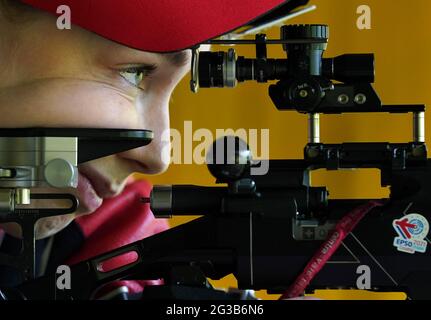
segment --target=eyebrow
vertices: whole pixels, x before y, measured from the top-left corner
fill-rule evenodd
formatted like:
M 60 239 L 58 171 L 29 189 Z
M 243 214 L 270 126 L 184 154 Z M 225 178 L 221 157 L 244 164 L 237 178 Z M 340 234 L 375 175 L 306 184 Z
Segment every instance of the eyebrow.
M 162 55 L 166 61 L 167 61 L 171 64 L 177 67 L 181 67 L 186 65 L 189 61 L 190 55 L 189 57 L 188 50 L 182 50 L 184 51 L 180 51 L 171 53 L 163 53 Z

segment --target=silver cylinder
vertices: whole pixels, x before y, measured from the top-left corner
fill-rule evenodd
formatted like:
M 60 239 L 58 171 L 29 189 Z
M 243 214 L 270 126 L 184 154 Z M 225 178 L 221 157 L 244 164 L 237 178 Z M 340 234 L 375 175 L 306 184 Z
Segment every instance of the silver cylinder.
M 15 189 L 15 200 L 16 204 L 21 205 L 29 205 L 31 202 L 30 193 L 30 189 L 25 188 Z
M 318 114 L 309 114 L 308 117 L 308 142 L 311 143 L 320 143 L 320 115 Z
M 413 115 L 413 141 L 416 142 L 424 143 L 425 141 L 425 112 L 414 112 Z

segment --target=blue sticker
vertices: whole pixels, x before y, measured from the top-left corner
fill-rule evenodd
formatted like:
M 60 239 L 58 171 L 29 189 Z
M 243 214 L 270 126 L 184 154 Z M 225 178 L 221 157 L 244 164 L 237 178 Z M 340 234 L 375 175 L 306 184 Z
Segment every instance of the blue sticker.
M 427 240 L 424 239 L 428 236 L 429 228 L 429 224 L 426 218 L 421 215 L 416 213 L 412 213 L 402 217 L 401 219 L 394 220 L 392 224 L 394 228 L 398 235 L 394 240 L 393 244 L 399 251 L 408 253 L 413 254 L 416 252 L 425 253 L 427 246 Z

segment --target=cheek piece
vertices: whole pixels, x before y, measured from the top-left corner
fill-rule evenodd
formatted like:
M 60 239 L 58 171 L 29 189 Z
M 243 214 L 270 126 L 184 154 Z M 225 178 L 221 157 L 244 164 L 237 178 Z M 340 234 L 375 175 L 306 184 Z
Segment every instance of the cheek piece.
M 72 188 L 77 188 L 78 182 L 78 165 L 88 161 L 149 144 L 153 138 L 153 132 L 145 130 L 96 129 L 88 129 L 30 128 L 21 129 L 0 129 L 0 223 L 14 222 L 20 225 L 22 232 L 22 245 L 21 254 L 11 259 L 9 255 L 0 252 L 0 264 L 20 270 L 23 280 L 29 280 L 35 278 L 35 223 L 42 218 L 66 214 L 75 212 L 79 204 L 75 196 L 66 192 Z M 68 207 L 43 207 L 43 200 L 66 200 L 70 203 Z M 32 193 L 31 188 L 55 188 L 65 193 Z M 38 206 L 34 208 L 33 200 L 38 200 Z
M 431 260 L 428 245 L 431 162 L 427 157 L 425 138 L 425 105 L 383 105 L 374 88 L 374 55 L 369 53 L 324 57 L 329 38 L 329 27 L 325 25 L 282 25 L 279 39 L 269 39 L 260 31 L 273 23 L 280 24 L 284 19 L 298 15 L 290 9 L 279 16 L 272 10 L 270 17 L 255 20 L 247 28 L 204 43 L 232 45 L 227 51 L 199 52 L 199 46 L 193 46 L 191 89 L 234 87 L 242 82 L 253 81 L 268 86 L 269 99 L 278 110 L 298 112 L 308 116 L 308 142 L 305 146 L 303 159 L 253 159 L 249 146 L 236 136 L 217 139 L 208 152 L 206 160 L 209 171 L 214 177 L 216 186 L 174 185 L 154 186 L 149 196 L 130 188 L 115 201 L 108 201 L 102 216 L 108 225 L 113 213 L 124 207 L 121 224 L 133 220 L 134 226 L 142 225 L 144 221 L 131 219 L 134 208 L 128 206 L 134 201 L 151 210 L 155 218 L 169 218 L 173 216 L 200 215 L 197 219 L 170 230 L 114 248 L 106 253 L 86 247 L 84 255 L 72 260 L 70 284 L 66 290 L 57 290 L 57 274 L 50 274 L 0 291 L 0 298 L 51 299 L 97 299 L 128 298 L 131 286 L 142 288 L 143 284 L 128 284 L 118 280 L 152 280 L 138 298 L 191 299 L 254 299 L 253 290 L 265 289 L 284 298 L 294 298 L 321 288 L 357 288 L 370 290 L 404 292 L 408 299 L 431 299 Z M 34 254 L 34 222 L 41 217 L 60 214 L 56 208 L 24 209 L 33 199 L 51 199 L 54 195 L 31 194 L 30 189 L 35 186 L 76 187 L 77 164 L 100 157 L 145 145 L 151 141 L 152 133 L 147 131 L 79 129 L 5 129 L 0 131 L 0 222 L 14 221 L 23 225 L 24 253 Z M 334 144 L 322 143 L 320 135 L 320 114 L 329 115 L 347 113 L 404 113 L 413 115 L 413 138 L 409 141 L 397 143 L 377 142 L 362 142 Z M 369 168 L 381 170 L 381 187 L 391 187 L 389 196 L 382 199 L 333 199 L 326 186 L 313 186 L 310 178 L 313 171 Z M 21 269 L 26 279 L 34 277 L 34 261 L 24 254 L 13 259 L 0 254 L 0 263 Z M 220 279 L 231 274 L 237 278 L 239 290 L 224 291 L 214 289 L 207 279 Z M 98 218 L 91 216 L 78 219 L 89 238 L 95 233 Z M 254 45 L 256 54 L 252 57 L 237 56 L 235 46 Z M 268 58 L 267 45 L 282 45 L 284 57 Z M 71 207 L 60 209 L 70 212 L 76 209 L 77 200 L 66 193 L 57 196 L 71 201 Z M 254 39 L 241 39 L 248 32 L 256 34 Z M 103 237 L 113 238 L 114 230 Z

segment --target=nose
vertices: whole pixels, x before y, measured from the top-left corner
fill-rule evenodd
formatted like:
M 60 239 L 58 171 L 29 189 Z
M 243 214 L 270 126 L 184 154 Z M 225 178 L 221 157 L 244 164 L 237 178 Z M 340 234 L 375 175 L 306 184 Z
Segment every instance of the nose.
M 154 134 L 154 137 L 151 143 L 146 146 L 134 149 L 121 153 L 120 157 L 137 162 L 142 170 L 142 173 L 151 174 L 161 173 L 167 170 L 170 160 L 170 150 L 171 146 L 170 141 L 170 134 L 169 105 L 169 97 L 162 100 L 158 99 L 154 102 L 144 101 L 139 109 L 139 129 L 151 130 Z

